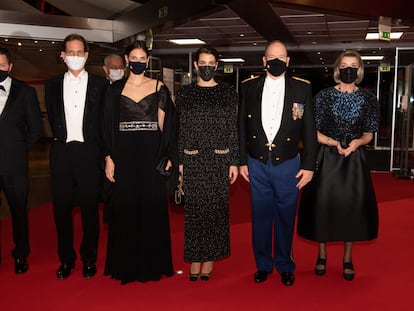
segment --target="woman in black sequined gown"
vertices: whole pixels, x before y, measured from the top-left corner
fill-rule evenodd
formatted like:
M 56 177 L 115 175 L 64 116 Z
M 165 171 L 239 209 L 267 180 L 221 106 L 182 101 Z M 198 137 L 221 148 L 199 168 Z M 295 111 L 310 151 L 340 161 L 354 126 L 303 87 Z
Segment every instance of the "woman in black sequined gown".
M 105 268 L 105 274 L 119 280 L 124 284 L 128 282 L 158 280 L 164 275 L 171 276 L 173 272 L 165 179 L 155 168 L 163 155 L 172 160 L 174 156 L 175 124 L 174 108 L 167 88 L 156 80 L 145 77 L 144 73 L 148 60 L 148 53 L 144 43 L 136 42 L 126 49 L 125 55 L 131 72 L 127 80 L 116 81 L 107 90 L 104 114 L 105 123 L 104 132 L 105 154 L 106 158 L 105 173 L 113 188 L 113 206 L 109 221 L 107 253 Z M 173 164 L 168 161 L 166 170 Z
M 378 212 L 376 199 L 363 147 L 370 142 L 379 125 L 379 107 L 375 96 L 366 90 L 357 87 L 356 83 L 361 82 L 363 75 L 363 64 L 359 54 L 355 51 L 346 51 L 339 56 L 334 65 L 334 79 L 338 83 L 335 87 L 331 87 L 321 91 L 315 98 L 315 114 L 320 146 L 318 156 L 317 170 L 312 181 L 303 189 L 298 214 L 298 234 L 302 237 L 310 240 L 319 242 L 319 254 L 315 269 L 316 275 L 324 275 L 326 267 L 326 242 L 335 241 L 344 241 L 343 275 L 346 280 L 351 280 L 355 277 L 352 262 L 352 242 L 371 240 L 376 238 L 378 234 Z
M 213 267 L 213 261 L 230 255 L 229 192 L 229 185 L 236 180 L 238 173 L 239 153 L 237 131 L 237 116 L 238 98 L 234 88 L 218 83 L 214 79 L 214 75 L 218 62 L 218 53 L 214 48 L 206 46 L 201 48 L 195 53 L 194 64 L 199 76 L 197 82 L 182 88 L 177 95 L 176 102 L 179 113 L 179 137 L 178 142 L 180 170 L 183 174 L 183 188 L 185 196 L 184 259 L 191 263 L 190 274 L 190 280 L 195 281 L 199 279 L 209 280 Z

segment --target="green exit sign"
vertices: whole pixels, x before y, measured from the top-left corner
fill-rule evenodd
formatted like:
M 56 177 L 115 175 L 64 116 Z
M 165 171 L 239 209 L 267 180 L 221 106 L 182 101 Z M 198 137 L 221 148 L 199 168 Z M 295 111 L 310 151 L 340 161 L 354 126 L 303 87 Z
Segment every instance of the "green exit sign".
M 168 6 L 164 6 L 160 8 L 159 7 L 158 14 L 158 18 L 163 18 L 167 16 L 168 14 Z
M 390 32 L 386 31 L 380 31 L 380 38 L 381 40 L 385 40 L 390 41 L 391 37 L 390 36 Z

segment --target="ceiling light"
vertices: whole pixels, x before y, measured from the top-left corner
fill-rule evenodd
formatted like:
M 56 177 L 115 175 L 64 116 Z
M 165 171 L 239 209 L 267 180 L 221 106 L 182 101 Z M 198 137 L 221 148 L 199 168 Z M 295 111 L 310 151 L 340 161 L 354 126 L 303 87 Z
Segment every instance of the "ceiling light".
M 245 60 L 241 58 L 223 58 L 219 59 L 220 61 L 225 62 L 234 62 L 232 63 L 239 62 L 245 62 Z
M 175 44 L 182 45 L 194 45 L 201 44 L 205 44 L 207 43 L 203 41 L 198 39 L 172 39 L 167 41 L 171 42 Z
M 378 40 L 379 38 L 379 33 L 367 33 L 366 36 L 365 40 Z M 400 39 L 400 38 L 403 34 L 403 32 L 391 32 L 390 37 L 392 39 Z
M 380 61 L 378 60 L 383 60 L 384 56 L 376 55 L 370 55 L 366 56 L 361 56 L 361 59 L 364 60 L 368 61 L 369 60 L 375 60 Z

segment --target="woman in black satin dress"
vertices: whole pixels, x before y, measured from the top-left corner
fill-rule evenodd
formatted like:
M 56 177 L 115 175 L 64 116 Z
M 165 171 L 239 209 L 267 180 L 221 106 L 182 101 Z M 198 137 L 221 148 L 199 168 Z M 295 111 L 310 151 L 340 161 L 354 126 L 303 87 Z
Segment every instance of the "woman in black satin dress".
M 363 241 L 375 239 L 378 234 L 378 212 L 376 199 L 369 170 L 367 166 L 364 148 L 373 138 L 373 133 L 378 130 L 379 120 L 379 107 L 376 96 L 356 85 L 362 81 L 364 69 L 360 55 L 355 51 L 349 50 L 342 53 L 337 59 L 334 65 L 334 79 L 338 85 L 323 90 L 315 96 L 315 112 L 318 140 L 320 146 L 318 156 L 317 169 L 312 181 L 303 189 L 298 214 L 298 234 L 303 238 L 319 242 L 319 253 L 314 272 L 320 276 L 325 273 L 327 256 L 326 247 L 326 242 L 337 241 L 344 241 L 343 276 L 346 280 L 352 280 L 355 274 L 352 262 L 352 242 L 357 241 Z
M 148 78 L 144 74 L 149 58 L 145 43 L 137 41 L 126 48 L 125 57 L 130 73 L 127 80 L 116 81 L 108 88 L 105 99 L 104 116 L 105 174 L 113 189 L 113 205 L 109 221 L 107 253 L 105 268 L 105 274 L 119 280 L 123 284 L 134 281 L 154 281 L 173 274 L 168 210 L 167 205 L 166 180 L 156 169 L 161 157 L 168 157 L 167 170 L 171 167 L 175 149 L 175 109 L 166 86 L 157 80 Z

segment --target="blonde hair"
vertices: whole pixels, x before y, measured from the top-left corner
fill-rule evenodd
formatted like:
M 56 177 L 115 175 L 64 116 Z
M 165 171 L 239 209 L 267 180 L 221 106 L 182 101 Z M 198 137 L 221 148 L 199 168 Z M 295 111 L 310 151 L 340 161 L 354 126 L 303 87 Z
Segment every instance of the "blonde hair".
M 361 56 L 357 51 L 353 50 L 346 50 L 339 55 L 335 61 L 334 64 L 333 69 L 334 67 L 334 72 L 333 77 L 336 83 L 340 83 L 341 81 L 339 75 L 339 67 L 341 62 L 344 57 L 353 57 L 357 59 L 358 59 L 359 65 L 357 72 L 357 78 L 355 81 L 356 84 L 360 83 L 363 79 L 364 75 L 364 65 Z

